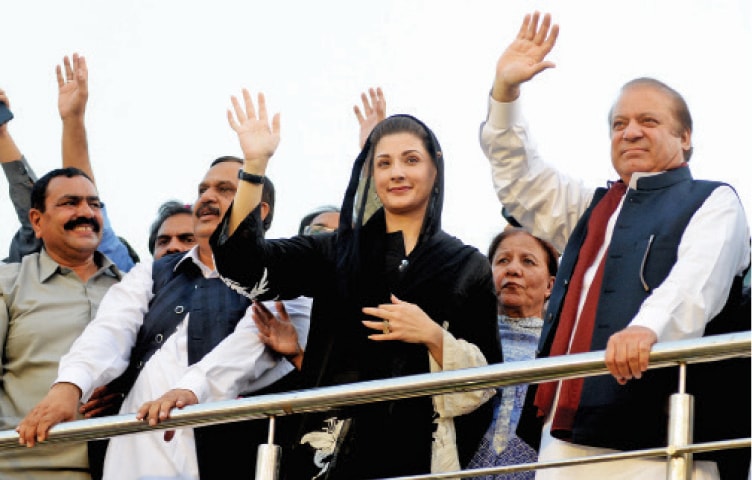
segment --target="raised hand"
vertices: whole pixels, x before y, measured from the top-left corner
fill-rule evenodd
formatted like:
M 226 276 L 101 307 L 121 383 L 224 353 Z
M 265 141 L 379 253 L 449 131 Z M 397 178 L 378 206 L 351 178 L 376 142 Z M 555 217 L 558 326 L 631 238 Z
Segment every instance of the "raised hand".
M 275 114 L 270 125 L 267 113 L 265 98 L 262 92 L 258 94 L 258 114 L 255 107 L 248 89 L 242 89 L 244 106 L 235 95 L 231 97 L 233 109 L 227 111 L 227 117 L 230 125 L 237 135 L 244 155 L 247 172 L 252 173 L 263 174 L 269 159 L 275 151 L 280 141 L 280 113 Z
M 544 60 L 555 44 L 559 30 L 558 24 L 551 25 L 551 14 L 545 14 L 539 25 L 540 15 L 538 11 L 525 16 L 517 36 L 502 54 L 497 63 L 496 70 L 496 75 L 492 91 L 492 96 L 495 100 L 505 102 L 514 101 L 519 95 L 519 88 L 521 84 L 531 79 L 540 72 L 546 69 L 555 67 L 555 63 Z
M 386 102 L 381 87 L 375 89 L 370 87 L 369 91 L 370 101 L 365 92 L 361 93 L 361 99 L 363 106 L 363 113 L 356 104 L 353 109 L 360 125 L 359 140 L 359 145 L 362 150 L 368 137 L 375 126 L 386 117 Z
M 4 103 L 10 110 L 10 104 L 7 95 L 4 90 L 0 89 L 0 103 Z M 7 124 L 10 122 L 7 122 L 0 125 L 0 135 L 4 136 L 7 132 Z M 0 138 L 0 142 L 5 139 Z M 3 149 L 3 146 L 0 146 L 0 149 Z
M 253 307 L 253 319 L 259 331 L 259 337 L 262 342 L 273 350 L 289 358 L 299 370 L 302 363 L 303 350 L 300 346 L 296 329 L 290 320 L 283 303 L 279 301 L 275 301 L 275 307 L 277 311 L 277 317 L 263 304 L 259 302 L 254 302 Z
M 62 119 L 74 117 L 83 117 L 88 97 L 88 71 L 84 57 L 74 53 L 71 60 L 67 55 L 63 60 L 63 66 L 59 65 L 56 66 L 56 73 L 59 90 L 58 105 L 59 112 Z
M 9 100 L 5 91 L 1 89 L 0 90 L 0 102 L 5 104 L 9 109 L 10 107 L 10 105 Z

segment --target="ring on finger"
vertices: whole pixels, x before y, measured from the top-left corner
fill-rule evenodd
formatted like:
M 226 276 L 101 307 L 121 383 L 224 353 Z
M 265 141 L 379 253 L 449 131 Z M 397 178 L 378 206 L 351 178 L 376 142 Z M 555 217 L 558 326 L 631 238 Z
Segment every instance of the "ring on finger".
M 389 320 L 383 320 L 383 333 L 385 334 L 389 334 L 391 333 L 390 324 Z

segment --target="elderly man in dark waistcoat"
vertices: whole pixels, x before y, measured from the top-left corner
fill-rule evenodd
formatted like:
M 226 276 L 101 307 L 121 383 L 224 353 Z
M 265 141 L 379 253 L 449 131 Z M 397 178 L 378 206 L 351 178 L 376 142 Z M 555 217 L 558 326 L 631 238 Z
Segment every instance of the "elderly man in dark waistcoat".
M 693 179 L 688 164 L 692 151 L 692 119 L 683 97 L 664 83 L 651 78 L 639 78 L 624 84 L 610 112 L 611 160 L 619 179 L 605 188 L 591 189 L 542 161 L 530 136 L 519 106 L 521 84 L 554 65 L 545 59 L 555 44 L 559 29 L 548 14 L 542 18 L 538 12 L 526 16 L 517 36 L 498 60 L 487 119 L 481 127 L 481 145 L 490 162 L 495 190 L 505 209 L 520 223 L 564 252 L 545 318 L 539 346 L 539 357 L 604 350 L 611 375 L 546 383 L 530 387 L 517 433 L 539 449 L 539 461 L 559 460 L 620 450 L 662 446 L 666 441 L 668 396 L 678 389 L 677 369 L 647 370 L 650 350 L 656 342 L 700 337 L 706 334 L 749 328 L 749 309 L 745 320 L 719 313 L 740 303 L 741 282 L 750 262 L 749 226 L 737 193 L 728 184 Z M 634 459 L 616 462 L 540 470 L 536 479 L 601 479 L 665 478 L 666 462 L 660 459 Z M 739 410 L 705 408 L 698 416 L 714 417 L 729 411 L 749 417 L 749 396 L 743 393 L 722 397 L 728 405 L 742 396 Z M 715 479 L 727 465 L 695 457 L 695 479 Z M 746 435 L 726 430 L 731 437 L 749 436 L 749 420 L 727 417 L 725 425 L 746 425 Z M 701 441 L 722 433 L 710 431 L 698 426 L 695 439 Z M 708 383 L 703 383 L 696 403 L 708 405 Z M 738 381 L 749 383 L 749 373 Z M 718 389 L 709 395 L 723 396 Z

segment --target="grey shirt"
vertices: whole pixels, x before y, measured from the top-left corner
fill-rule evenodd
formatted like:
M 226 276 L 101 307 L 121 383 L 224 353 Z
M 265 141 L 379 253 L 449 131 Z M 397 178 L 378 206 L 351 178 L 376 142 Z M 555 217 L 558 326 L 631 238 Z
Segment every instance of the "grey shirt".
M 85 284 L 73 271 L 58 264 L 44 250 L 24 256 L 21 262 L 0 265 L 0 345 L 2 349 L 0 360 L 0 430 L 13 429 L 46 394 L 56 377 L 59 359 L 64 355 L 89 322 L 94 318 L 102 298 L 109 288 L 123 277 L 117 267 L 103 254 L 96 252 L 95 259 L 100 268 Z M 88 478 L 88 465 L 86 443 L 67 446 L 36 447 L 32 449 L 19 449 L 0 451 L 0 479 Z
M 19 161 L 5 162 L 1 164 L 8 182 L 10 198 L 14 206 L 21 227 L 17 231 L 11 243 L 8 257 L 2 261 L 9 263 L 18 260 L 27 253 L 40 250 L 41 242 L 36 237 L 28 219 L 29 211 L 31 207 L 31 192 L 33 185 L 37 178 L 24 156 Z

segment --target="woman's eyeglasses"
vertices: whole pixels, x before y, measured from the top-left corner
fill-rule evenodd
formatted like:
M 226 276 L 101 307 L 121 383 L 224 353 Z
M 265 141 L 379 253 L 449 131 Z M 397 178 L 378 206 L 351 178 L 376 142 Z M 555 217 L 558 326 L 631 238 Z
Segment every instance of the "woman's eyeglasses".
M 330 233 L 336 231 L 336 228 L 329 227 L 325 225 L 319 224 L 315 224 L 313 225 L 309 225 L 305 227 L 303 231 L 304 235 L 316 235 L 326 233 Z

